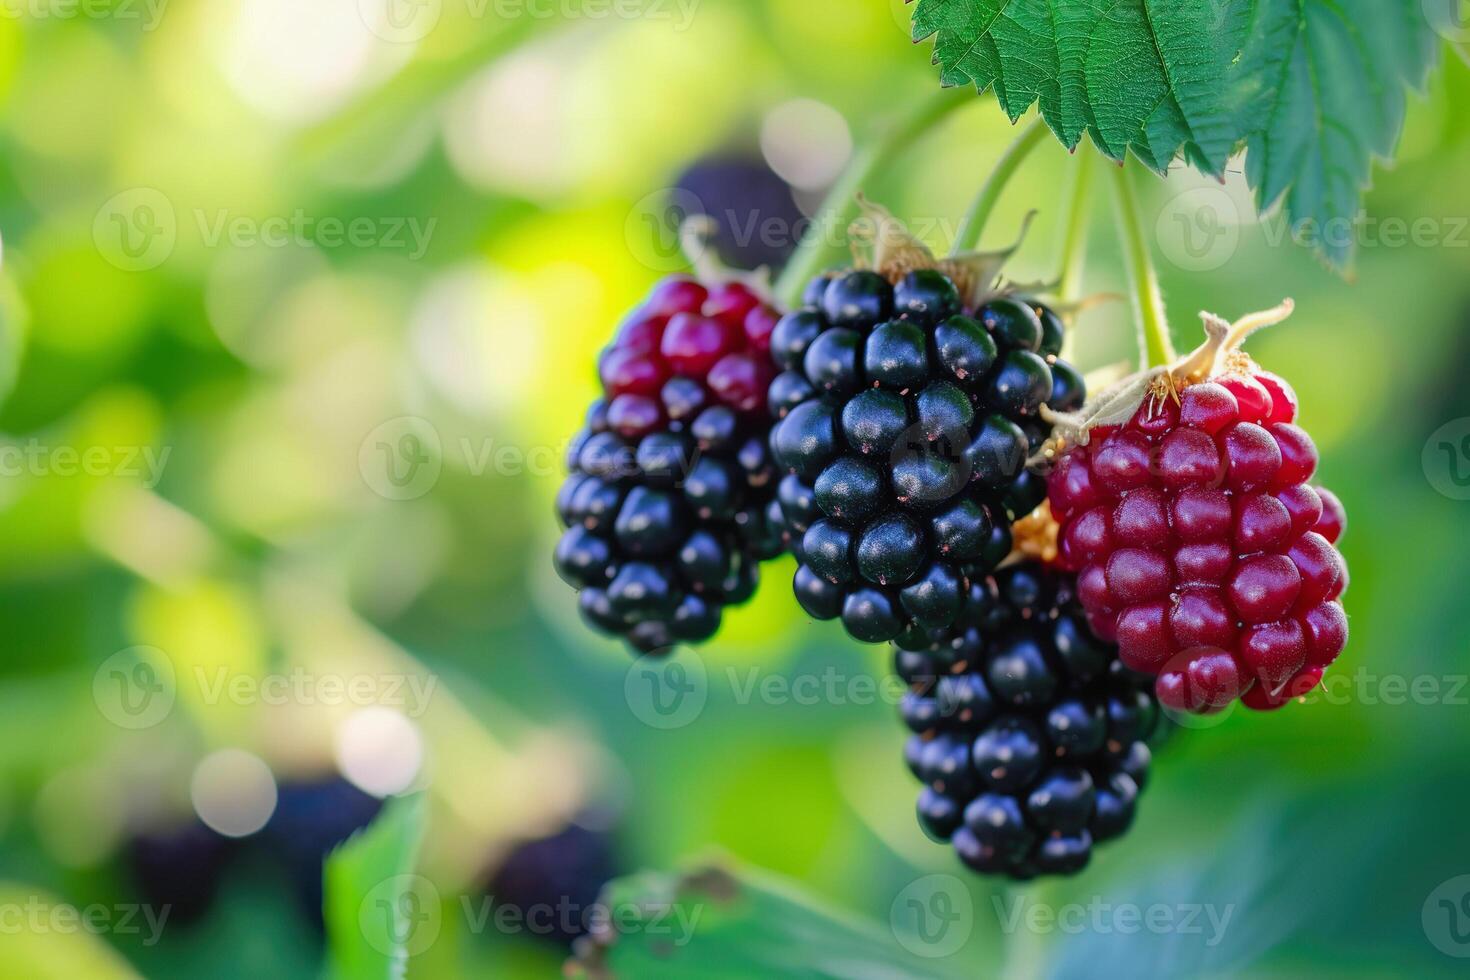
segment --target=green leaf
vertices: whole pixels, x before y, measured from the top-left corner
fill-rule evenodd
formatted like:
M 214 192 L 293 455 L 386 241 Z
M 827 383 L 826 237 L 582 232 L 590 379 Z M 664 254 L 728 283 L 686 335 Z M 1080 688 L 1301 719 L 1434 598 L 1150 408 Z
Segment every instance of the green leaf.
M 1420 3 L 1384 3 L 1379 0 L 1273 0 L 1246 50 L 1239 73 L 1246 88 L 1241 132 L 1248 138 L 1247 175 L 1263 211 L 1280 202 L 1294 229 L 1309 228 L 1322 256 L 1334 267 L 1345 268 L 1351 260 L 1354 237 L 1352 233 L 1362 192 L 1370 183 L 1373 160 L 1390 160 L 1403 127 L 1407 88 L 1421 89 L 1436 59 L 1436 34 Z
M 329 942 L 327 976 L 359 980 L 402 978 L 408 957 L 435 938 L 428 931 L 436 930 L 440 913 L 432 885 L 413 873 L 424 832 L 423 795 L 393 799 L 374 823 L 333 852 L 324 868 L 324 914 Z
M 1236 50 L 1244 22 L 1233 5 L 1222 15 L 1213 4 L 1185 0 L 921 0 L 915 10 L 913 37 L 917 41 L 935 36 L 935 55 L 944 85 L 972 83 L 981 91 L 993 87 L 1004 110 L 1015 121 L 1036 102 L 1052 131 L 1070 150 L 1086 131 L 1110 158 L 1121 161 L 1128 150 L 1159 171 L 1186 149 L 1215 173 L 1222 172 L 1236 139 L 1232 115 L 1220 82 Z
M 1403 127 L 1407 88 L 1421 88 L 1437 58 L 1436 11 L 1453 0 L 1399 3 L 1371 0 L 918 0 L 912 32 L 916 41 L 932 37 L 943 84 L 990 88 L 1013 121 L 1035 104 L 1060 141 L 1074 149 L 1085 132 L 1103 154 L 1120 162 L 1128 152 L 1161 174 L 1177 156 L 1217 177 L 1234 151 L 1248 146 L 1247 174 L 1263 211 L 1280 202 L 1293 227 L 1310 231 L 1326 261 L 1341 269 L 1352 259 L 1352 225 L 1375 158 L 1389 159 Z
M 746 871 L 736 874 L 716 867 L 681 876 L 650 872 L 613 882 L 600 898 L 608 922 L 594 924 L 592 941 L 582 944 L 569 975 L 584 980 L 681 980 L 690 976 L 708 980 L 745 980 L 761 976 L 845 980 L 858 976 L 902 980 L 940 980 L 968 975 L 942 959 L 923 958 L 906 950 L 885 930 L 874 924 L 851 920 L 797 893 L 790 885 Z

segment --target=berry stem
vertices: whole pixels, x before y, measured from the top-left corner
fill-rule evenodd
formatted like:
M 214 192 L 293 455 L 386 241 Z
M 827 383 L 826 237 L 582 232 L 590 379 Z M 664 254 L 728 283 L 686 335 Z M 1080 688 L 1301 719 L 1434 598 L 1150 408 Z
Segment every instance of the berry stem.
M 1164 305 L 1142 221 L 1138 199 L 1128 169 L 1120 166 L 1114 169 L 1113 180 L 1118 217 L 1119 232 L 1125 255 L 1139 332 L 1139 348 L 1144 357 L 1144 368 L 1158 367 L 1172 363 L 1177 357 L 1173 346 Z
M 918 110 L 892 127 L 877 141 L 858 154 L 824 200 L 817 218 L 807 231 L 776 283 L 773 293 L 785 308 L 794 308 L 799 302 L 801 291 L 841 247 L 836 241 L 858 214 L 857 195 L 865 183 L 886 168 L 916 140 L 952 112 L 975 101 L 966 91 L 943 90 L 919 105 Z M 839 234 L 829 235 L 828 230 L 834 230 Z
M 970 206 L 956 234 L 950 255 L 958 255 L 969 249 L 978 250 L 984 229 L 1008 182 L 1037 145 L 1041 143 L 1048 131 L 1040 116 L 1025 126 L 1005 151 Z
M 1063 303 L 1075 301 L 1081 293 L 1081 281 L 1084 273 L 1091 208 L 1091 192 L 1094 176 L 1095 154 L 1083 152 L 1077 155 L 1065 208 L 1065 222 L 1059 262 L 1057 296 Z

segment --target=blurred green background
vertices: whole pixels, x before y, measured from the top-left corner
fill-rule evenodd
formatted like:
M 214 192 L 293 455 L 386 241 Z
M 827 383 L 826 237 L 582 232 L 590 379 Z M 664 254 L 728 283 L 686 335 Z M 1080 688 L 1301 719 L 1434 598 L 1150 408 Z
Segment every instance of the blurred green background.
M 770 163 L 809 212 L 853 151 L 937 88 L 927 51 L 909 44 L 902 0 L 523 0 L 116 0 L 110 3 L 6 3 L 0 17 L 0 471 L 0 976 L 319 976 L 326 944 L 282 818 L 294 787 L 335 786 L 356 802 L 422 789 L 428 829 L 416 867 L 444 902 L 438 939 L 409 959 L 409 976 L 555 977 L 565 951 L 536 935 L 465 915 L 517 844 L 580 827 L 610 832 L 618 871 L 676 868 L 715 853 L 785 878 L 820 903 L 891 929 L 916 881 L 962 889 L 958 942 L 931 965 L 965 975 L 1219 974 L 1372 976 L 1463 972 L 1470 939 L 1470 742 L 1470 622 L 1463 605 L 1470 564 L 1470 227 L 1470 71 L 1453 56 L 1410 108 L 1400 158 L 1376 175 L 1353 284 L 1330 275 L 1273 220 L 1259 225 L 1239 172 L 1222 186 L 1186 172 L 1139 178 L 1178 344 L 1192 346 L 1200 308 L 1233 317 L 1295 297 L 1296 318 L 1251 342 L 1260 364 L 1292 379 L 1323 457 L 1321 478 L 1347 505 L 1352 641 L 1325 691 L 1268 717 L 1237 710 L 1178 734 L 1161 750 L 1134 829 L 1075 879 L 1015 889 L 975 879 L 917 830 L 892 690 L 863 684 L 887 671 L 885 651 L 846 643 L 835 625 L 808 623 L 786 593 L 790 565 L 769 565 L 764 589 L 706 649 L 681 653 L 699 704 L 673 721 L 652 711 L 626 652 L 584 629 L 550 562 L 561 451 L 595 392 L 594 357 L 623 313 L 679 261 L 668 236 L 679 174 L 711 153 Z M 866 188 L 940 249 L 1012 133 L 991 98 L 975 98 Z M 157 934 L 118 911 L 145 901 L 138 842 L 203 823 L 241 837 L 210 901 Z M 1031 208 L 1039 217 L 1009 273 L 1024 282 L 1053 275 L 1072 156 L 1048 143 L 1010 186 L 987 241 L 1007 243 Z M 1076 359 L 1089 370 L 1135 357 L 1128 305 L 1113 301 L 1081 314 Z M 1102 294 L 1125 286 L 1104 183 L 1099 181 L 1085 287 Z M 1093 906 L 1197 908 L 1198 928 L 1151 928 Z M 1035 903 L 1062 915 L 1020 927 L 1009 913 Z M 93 929 L 53 914 L 64 906 L 101 909 Z

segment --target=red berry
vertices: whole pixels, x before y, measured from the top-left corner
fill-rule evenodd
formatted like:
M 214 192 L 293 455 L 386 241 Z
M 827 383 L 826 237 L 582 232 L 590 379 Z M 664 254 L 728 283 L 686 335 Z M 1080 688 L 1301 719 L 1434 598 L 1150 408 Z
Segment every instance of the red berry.
M 1267 430 L 1251 422 L 1241 422 L 1227 429 L 1218 437 L 1226 459 L 1228 468 L 1226 480 L 1232 489 L 1237 490 L 1268 485 L 1273 481 L 1282 464 L 1282 454 L 1280 448 Z
M 1157 673 L 1167 661 L 1174 649 L 1169 635 L 1166 605 L 1162 601 L 1129 606 L 1116 620 L 1116 640 L 1122 662 L 1131 669 L 1144 673 Z
M 1233 648 L 1238 633 L 1235 617 L 1221 597 L 1219 588 L 1196 586 L 1183 589 L 1169 610 L 1168 621 L 1175 649 L 1187 649 L 1198 646 Z
M 614 346 L 626 350 L 640 353 L 657 352 L 668 320 L 667 316 L 646 314 L 640 311 L 626 320 L 615 336 Z
M 1262 423 L 1270 419 L 1274 407 L 1271 394 L 1260 382 L 1251 377 L 1238 375 L 1223 377 L 1219 383 L 1235 397 L 1239 407 L 1239 417 L 1243 422 Z
M 1211 382 L 1190 385 L 1182 392 L 1179 419 L 1182 424 L 1202 430 L 1211 435 L 1217 434 L 1227 426 L 1239 420 L 1239 406 L 1234 395 L 1224 386 Z
M 1237 566 L 1228 586 L 1230 601 L 1242 621 L 1249 624 L 1260 624 L 1282 618 L 1291 610 L 1300 593 L 1302 578 L 1296 567 L 1288 557 L 1281 555 L 1257 555 L 1242 562 Z
M 1261 707 L 1283 704 L 1302 683 L 1308 691 L 1347 642 L 1347 620 L 1337 599 L 1347 584 L 1346 564 L 1331 543 L 1343 529 L 1343 510 L 1336 498 L 1307 484 L 1317 467 L 1317 451 L 1307 433 L 1295 425 L 1296 399 L 1286 382 L 1264 373 L 1259 378 L 1236 375 L 1189 385 L 1181 391 L 1177 412 L 1146 399 L 1126 426 L 1093 429 L 1086 446 L 1076 446 L 1057 463 L 1048 479 L 1048 496 L 1059 527 L 1060 560 L 1079 571 L 1077 595 L 1095 632 L 1119 644 L 1120 656 L 1130 668 L 1158 675 L 1159 698 L 1184 710 L 1215 710 L 1237 696 Z
M 1101 498 L 1093 486 L 1091 472 L 1084 458 L 1075 454 L 1069 454 L 1060 461 L 1048 478 L 1048 495 L 1054 516 L 1061 520 L 1066 520 L 1094 506 Z
M 1299 401 L 1294 389 L 1282 378 L 1270 372 L 1259 371 L 1254 374 L 1255 380 L 1264 387 L 1271 396 L 1273 407 L 1268 422 L 1289 424 L 1295 422 L 1298 413 Z
M 1294 539 L 1311 530 L 1318 529 L 1324 512 L 1323 500 L 1316 490 L 1304 484 L 1299 484 L 1278 491 L 1275 496 L 1285 507 L 1291 518 L 1291 537 Z
M 1180 420 L 1180 406 L 1171 398 L 1160 398 L 1148 397 L 1135 413 L 1129 424 L 1133 428 L 1150 437 L 1162 436 L 1176 427 Z
M 1223 710 L 1242 693 L 1242 679 L 1240 669 L 1231 653 L 1223 648 L 1205 646 L 1189 651 L 1170 663 L 1159 675 L 1156 685 L 1156 693 L 1163 704 L 1175 710 L 1209 714 Z
M 706 316 L 713 317 L 735 326 L 742 326 L 748 314 L 762 303 L 760 298 L 743 284 L 732 282 L 720 285 L 711 290 L 707 299 L 704 303 L 703 312 Z
M 1155 552 L 1133 548 L 1124 548 L 1114 552 L 1108 561 L 1105 570 L 1108 588 L 1117 606 L 1163 598 L 1167 594 L 1171 583 L 1170 570 L 1166 561 Z
M 600 363 L 600 376 L 606 393 L 610 398 L 627 393 L 652 396 L 656 396 L 670 376 L 668 366 L 657 354 L 614 347 L 605 352 Z
M 1148 487 L 1142 487 L 1124 496 L 1113 513 L 1112 530 L 1120 540 L 1129 542 L 1145 548 L 1163 549 L 1169 542 L 1170 530 L 1165 498 L 1161 491 Z
M 1322 502 L 1322 516 L 1314 529 L 1330 543 L 1337 543 L 1346 527 L 1346 515 L 1342 503 L 1332 491 L 1322 487 L 1316 487 L 1316 491 Z
M 1299 427 L 1288 423 L 1278 423 L 1270 425 L 1269 430 L 1277 444 L 1282 456 L 1282 464 L 1273 482 L 1273 487 L 1279 489 L 1305 483 L 1314 475 L 1318 462 L 1318 454 L 1314 443 L 1309 435 Z
M 1134 431 L 1124 431 L 1114 437 L 1107 439 L 1097 451 L 1092 463 L 1092 475 L 1099 488 L 1115 495 L 1146 484 L 1150 481 L 1150 448 L 1146 437 Z
M 1254 710 L 1267 711 L 1279 709 L 1294 698 L 1306 695 L 1320 683 L 1323 672 L 1321 667 L 1307 667 L 1294 676 L 1278 691 L 1269 690 L 1264 684 L 1257 684 L 1242 697 L 1243 703 Z
M 607 420 L 611 429 L 626 438 L 637 439 L 654 431 L 664 424 L 663 408 L 657 399 L 644 395 L 625 393 L 615 397 L 607 407 Z
M 1062 540 L 1073 567 L 1080 567 L 1093 561 L 1105 559 L 1112 547 L 1110 523 L 1106 508 L 1097 506 L 1070 524 Z
M 751 347 L 762 354 L 770 354 L 771 336 L 781 316 L 769 307 L 762 305 L 754 308 L 746 315 L 743 325 L 745 335 Z
M 740 412 L 751 413 L 765 409 L 767 388 L 774 375 L 774 370 L 769 360 L 752 352 L 730 353 L 716 363 L 709 373 L 707 379 L 710 389 L 722 402 Z
M 1248 626 L 1241 635 L 1238 651 L 1244 664 L 1265 684 L 1274 690 L 1280 687 L 1304 666 L 1306 657 L 1306 640 L 1304 628 L 1295 619 Z
M 1166 487 L 1178 489 L 1194 486 L 1216 486 L 1224 473 L 1220 453 L 1210 436 L 1199 430 L 1179 428 L 1164 437 L 1160 446 L 1158 463 L 1159 475 Z
M 644 306 L 644 310 L 651 315 L 669 317 L 681 312 L 699 312 L 706 301 L 709 294 L 705 287 L 694 281 L 680 276 L 664 280 L 656 286 Z
M 1335 661 L 1346 645 L 1348 630 L 1347 616 L 1338 602 L 1324 602 L 1312 608 L 1300 620 L 1306 635 L 1308 652 L 1308 665 L 1316 667 L 1326 667 Z
M 742 346 L 741 339 L 721 320 L 688 313 L 679 313 L 672 317 L 663 335 L 660 349 L 665 360 L 680 374 L 697 378 L 703 378 L 721 358 Z
M 1292 527 L 1291 516 L 1285 505 L 1274 497 L 1263 494 L 1257 494 L 1243 498 L 1236 497 L 1236 511 L 1233 530 L 1233 536 L 1237 555 L 1248 555 L 1271 550 L 1285 543 L 1289 538 Z

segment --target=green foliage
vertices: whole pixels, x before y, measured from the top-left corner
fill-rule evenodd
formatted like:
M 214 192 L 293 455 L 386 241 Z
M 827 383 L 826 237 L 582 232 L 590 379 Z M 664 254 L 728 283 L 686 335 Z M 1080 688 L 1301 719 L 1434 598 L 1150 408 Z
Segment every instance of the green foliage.
M 961 975 L 946 968 L 945 961 L 921 958 L 907 951 L 877 925 L 844 918 L 802 896 L 788 885 L 742 872 L 736 874 L 716 867 L 681 876 L 648 872 L 610 884 L 601 899 L 609 912 L 607 929 L 595 932 L 597 942 L 583 947 L 569 974 L 582 980 L 703 978 L 707 980 L 742 980 L 762 976 L 841 980 L 857 976 L 885 977 L 889 980 L 940 980 Z
M 329 939 L 328 976 L 357 980 L 402 978 L 418 924 L 412 918 L 421 900 L 422 880 L 412 874 L 425 827 L 424 801 L 421 795 L 392 800 L 372 825 L 336 850 L 328 859 L 324 870 L 324 913 Z
M 1374 159 L 1390 157 L 1403 127 L 1406 87 L 1421 87 L 1435 59 L 1435 30 L 1419 4 L 1380 3 L 1375 0 L 1216 0 L 919 0 L 912 27 L 915 41 L 932 37 L 944 85 L 972 83 L 982 90 L 990 88 L 1013 121 L 1036 103 L 1050 128 L 1070 150 L 1086 132 L 1104 155 L 1121 162 L 1129 151 L 1161 174 L 1180 155 L 1208 174 L 1221 175 L 1231 154 L 1242 145 L 1250 147 L 1248 175 L 1263 211 L 1280 201 L 1293 225 L 1309 224 L 1321 253 L 1332 265 L 1344 268 L 1351 258 L 1351 226 Z

